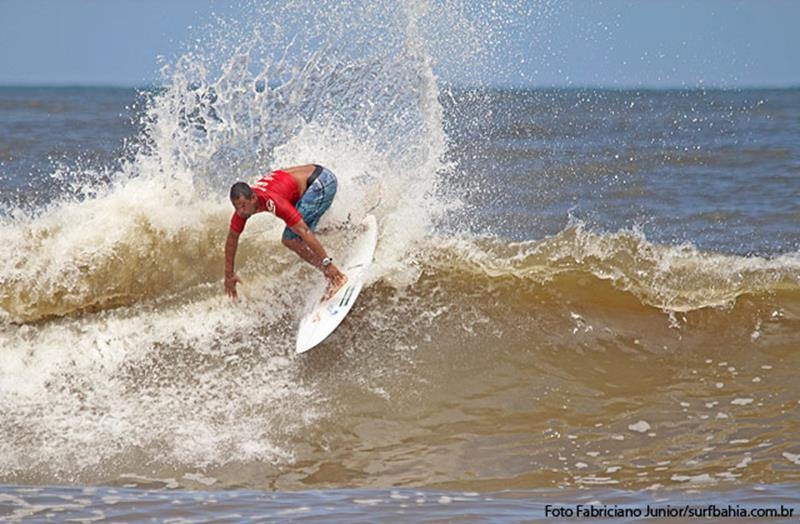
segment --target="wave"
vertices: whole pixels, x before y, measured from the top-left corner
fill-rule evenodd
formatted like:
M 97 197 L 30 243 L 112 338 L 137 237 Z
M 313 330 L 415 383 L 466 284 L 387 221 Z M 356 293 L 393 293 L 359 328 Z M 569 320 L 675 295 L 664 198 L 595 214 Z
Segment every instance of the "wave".
M 494 296 L 498 302 L 521 300 L 512 295 L 527 289 L 532 304 L 543 294 L 584 295 L 586 286 L 604 289 L 608 304 L 633 297 L 642 308 L 654 308 L 675 314 L 710 308 L 729 308 L 742 298 L 770 296 L 795 297 L 800 293 L 800 258 L 794 252 L 771 259 L 703 252 L 691 245 L 668 246 L 652 243 L 638 231 L 599 233 L 586 230 L 582 224 L 575 224 L 547 239 L 518 243 L 496 238 L 451 237 L 419 242 L 412 252 L 398 253 L 392 237 L 383 228 L 373 279 L 415 294 L 415 282 L 430 275 L 450 290 L 450 301 L 457 302 L 460 292 L 507 286 L 510 296 Z M 161 188 L 150 188 L 150 196 L 133 205 L 129 198 L 117 194 L 100 201 L 71 204 L 26 226 L 6 226 L 2 231 L 3 243 L 9 247 L 0 302 L 5 319 L 17 322 L 31 322 L 146 302 L 173 301 L 177 295 L 192 301 L 192 289 L 210 293 L 219 292 L 221 255 L 230 209 L 224 202 L 190 205 L 178 217 L 156 197 Z M 297 293 L 304 288 L 295 282 L 285 282 L 287 272 L 302 271 L 301 279 L 314 282 L 316 276 L 279 245 L 280 226 L 275 220 L 263 219 L 249 229 L 239 258 L 243 277 L 259 279 L 270 285 L 282 285 Z M 334 231 L 324 236 L 331 249 L 346 250 L 347 234 Z M 398 279 L 397 265 L 414 269 Z M 142 181 L 131 192 L 147 194 Z
M 683 357 L 664 355 L 666 348 L 687 347 L 694 355 L 723 344 L 726 350 L 751 349 L 756 341 L 772 348 L 794 348 L 800 323 L 800 263 L 796 253 L 768 259 L 701 252 L 693 247 L 656 245 L 634 230 L 597 234 L 576 223 L 547 239 L 515 243 L 496 238 L 434 238 L 420 244 L 405 260 L 417 273 L 396 280 L 392 238 L 382 235 L 370 282 L 349 317 L 327 343 L 302 359 L 292 357 L 297 317 L 319 276 L 280 245 L 277 221 L 255 221 L 241 258 L 242 300 L 234 304 L 223 293 L 220 271 L 221 246 L 228 215 L 227 205 L 210 205 L 181 224 L 157 212 L 127 221 L 130 225 L 114 243 L 96 245 L 101 233 L 85 226 L 47 228 L 43 217 L 36 232 L 22 228 L 30 253 L 43 257 L 57 243 L 73 250 L 61 253 L 58 264 L 23 264 L 18 268 L 11 293 L 3 283 L 3 312 L 18 324 L 4 324 L 0 344 L 4 349 L 4 417 L 0 474 L 11 481 L 42 482 L 56 478 L 102 479 L 122 472 L 139 471 L 142 452 L 153 469 L 221 467 L 242 464 L 264 468 L 293 463 L 308 438 L 340 410 L 354 409 L 348 387 L 375 398 L 402 398 L 419 385 L 418 350 L 437 363 L 437 380 L 451 380 L 452 363 L 465 359 L 490 369 L 500 353 L 514 361 L 537 353 L 535 368 L 514 371 L 526 380 L 547 382 L 551 373 L 588 385 L 580 355 L 610 351 L 616 367 L 629 358 L 657 352 L 668 365 L 680 368 Z M 331 245 L 346 249 L 348 234 L 335 231 L 326 236 Z M 63 297 L 43 301 L 55 290 L 63 289 Z M 25 262 L 20 248 L 10 251 L 18 262 Z M 347 385 L 342 393 L 337 388 L 343 376 Z M 95 454 L 82 453 L 88 441 Z M 89 263 L 96 273 L 80 270 Z M 65 452 L 52 448 L 62 442 Z
M 709 308 L 722 308 L 732 306 L 739 297 L 775 294 L 796 294 L 800 289 L 800 258 L 797 253 L 785 254 L 772 259 L 704 252 L 689 244 L 670 246 L 650 242 L 640 231 L 628 230 L 612 233 L 598 233 L 586 230 L 582 224 L 570 225 L 558 234 L 540 241 L 515 242 L 506 243 L 499 239 L 444 242 L 445 248 L 433 256 L 436 265 L 456 264 L 471 270 L 473 274 L 494 280 L 513 279 L 520 285 L 537 287 L 543 289 L 564 286 L 566 292 L 588 280 L 608 282 L 616 292 L 630 294 L 644 307 L 651 307 L 670 312 L 686 312 Z

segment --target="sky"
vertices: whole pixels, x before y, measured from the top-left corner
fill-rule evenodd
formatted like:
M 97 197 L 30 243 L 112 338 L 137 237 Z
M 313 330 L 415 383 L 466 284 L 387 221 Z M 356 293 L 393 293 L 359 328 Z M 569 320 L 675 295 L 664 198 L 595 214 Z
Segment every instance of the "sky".
M 605 87 L 800 87 L 800 62 L 795 55 L 800 48 L 800 32 L 795 27 L 800 18 L 800 0 L 529 0 L 528 18 L 509 22 L 478 77 L 497 85 Z M 145 86 L 159 83 L 160 56 L 169 61 L 178 55 L 188 39 L 196 37 L 196 29 L 211 21 L 213 12 L 224 15 L 237 12 L 230 2 L 215 0 L 0 0 L 0 85 L 70 85 Z M 457 78 L 445 78 L 447 82 L 467 84 L 474 78 L 461 67 Z M 494 3 L 487 0 L 463 0 L 470 5 Z M 525 4 L 524 0 L 503 0 L 516 5 Z

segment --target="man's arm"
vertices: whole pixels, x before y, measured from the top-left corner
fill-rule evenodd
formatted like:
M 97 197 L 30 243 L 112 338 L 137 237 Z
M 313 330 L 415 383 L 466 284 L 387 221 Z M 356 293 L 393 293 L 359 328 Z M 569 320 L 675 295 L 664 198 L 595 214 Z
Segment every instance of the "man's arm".
M 297 252 L 301 257 L 309 263 L 313 265 L 321 268 L 321 262 L 327 255 L 326 251 L 317 238 L 304 221 L 302 220 L 290 228 L 293 232 L 299 236 L 307 248 L 304 252 Z
M 240 281 L 234 271 L 236 254 L 238 247 L 239 234 L 231 229 L 229 229 L 227 239 L 225 245 L 225 289 L 228 295 L 235 299 L 238 298 L 236 288 L 236 284 Z
M 326 251 L 317 238 L 304 221 L 302 220 L 290 228 L 293 231 L 299 236 L 302 241 L 302 245 L 289 246 L 302 258 L 311 264 L 323 270 L 323 273 L 329 284 L 328 289 L 323 298 L 324 301 L 334 295 L 347 281 L 347 276 L 343 273 L 331 262 L 327 267 L 322 267 L 322 260 L 328 256 Z

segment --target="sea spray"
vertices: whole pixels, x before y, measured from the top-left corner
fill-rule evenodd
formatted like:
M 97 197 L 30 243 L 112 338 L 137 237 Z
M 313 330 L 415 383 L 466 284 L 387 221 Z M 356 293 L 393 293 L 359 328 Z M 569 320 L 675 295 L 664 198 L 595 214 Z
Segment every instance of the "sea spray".
M 206 38 L 163 69 L 163 88 L 152 93 L 138 124 L 142 134 L 131 146 L 108 187 L 85 191 L 79 200 L 61 200 L 33 219 L 10 222 L 1 234 L 18 258 L 7 258 L 6 284 L 0 297 L 5 317 L 27 321 L 130 304 L 217 280 L 217 246 L 221 245 L 227 221 L 225 194 L 230 183 L 240 179 L 253 180 L 271 168 L 314 161 L 329 166 L 340 178 L 340 194 L 325 221 L 337 225 L 355 222 L 371 207 L 378 216 L 386 241 L 379 252 L 376 279 L 385 276 L 407 284 L 414 279 L 413 251 L 450 203 L 436 194 L 437 182 L 448 168 L 442 161 L 447 145 L 437 84 L 423 29 L 425 17 L 442 15 L 420 2 L 372 7 L 350 3 L 327 11 L 302 4 L 252 7 L 256 11 L 241 19 L 218 19 L 206 30 Z M 250 250 L 242 250 L 245 276 L 251 266 Z M 252 240 L 261 250 L 268 240 Z M 276 230 L 279 224 L 267 223 L 265 228 Z

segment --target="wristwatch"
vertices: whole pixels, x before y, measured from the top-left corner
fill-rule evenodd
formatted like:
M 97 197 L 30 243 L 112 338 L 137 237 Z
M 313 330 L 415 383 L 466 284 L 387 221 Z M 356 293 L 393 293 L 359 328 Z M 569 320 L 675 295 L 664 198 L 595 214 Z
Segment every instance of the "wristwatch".
M 325 268 L 332 264 L 333 260 L 332 257 L 324 257 L 322 261 L 322 267 Z

